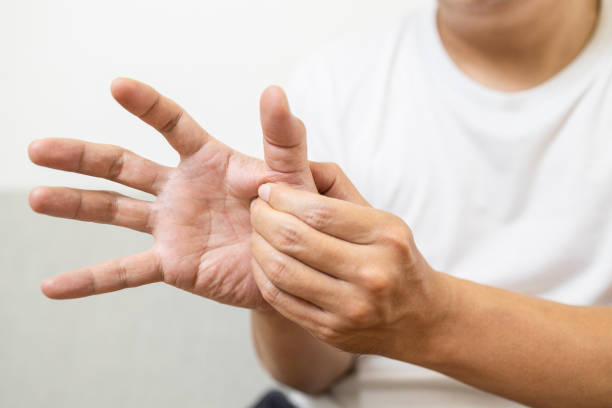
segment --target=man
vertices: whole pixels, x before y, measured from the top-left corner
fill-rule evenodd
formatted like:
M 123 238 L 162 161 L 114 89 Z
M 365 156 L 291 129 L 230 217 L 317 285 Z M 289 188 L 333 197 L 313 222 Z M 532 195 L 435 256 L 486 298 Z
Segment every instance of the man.
M 414 14 L 391 27 L 342 43 L 299 71 L 293 87 L 297 111 L 307 122 L 315 156 L 340 162 L 372 208 L 336 167 L 306 162 L 305 132 L 278 89 L 270 88 L 262 97 L 265 163 L 240 155 L 208 136 L 183 110 L 145 85 L 126 80 L 115 81 L 112 93 L 123 106 L 160 130 L 183 157 L 178 169 L 166 169 L 117 148 L 63 140 L 35 141 L 29 153 L 38 164 L 109 178 L 159 195 L 154 205 L 103 193 L 45 188 L 32 192 L 31 206 L 42 213 L 121 225 L 153 233 L 156 245 L 149 252 L 62 275 L 42 283 L 45 294 L 58 298 L 83 296 L 161 280 L 226 303 L 252 307 L 254 340 L 262 362 L 277 380 L 308 393 L 327 391 L 328 401 L 339 406 L 514 406 L 514 401 L 533 406 L 612 406 L 612 260 L 605 244 L 612 238 L 610 221 L 612 169 L 610 132 L 612 128 L 612 7 L 607 2 L 568 0 L 442 0 L 436 5 Z

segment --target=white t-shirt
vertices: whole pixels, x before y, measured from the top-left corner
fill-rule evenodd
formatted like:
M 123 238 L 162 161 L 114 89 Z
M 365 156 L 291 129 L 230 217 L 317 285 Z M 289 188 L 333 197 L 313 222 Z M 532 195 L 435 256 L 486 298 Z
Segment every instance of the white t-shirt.
M 372 206 L 400 215 L 413 230 L 417 245 L 432 267 L 449 274 L 480 283 L 574 305 L 612 305 L 612 4 L 605 0 L 595 34 L 577 59 L 552 79 L 532 89 L 514 93 L 495 92 L 475 82 L 456 67 L 443 48 L 435 22 L 435 3 L 383 28 L 339 41 L 315 56 L 298 71 L 289 92 L 294 111 L 304 120 L 308 129 L 311 159 L 338 162 Z M 517 405 L 479 391 L 432 371 L 377 356 L 360 356 L 354 373 L 334 388 L 327 397 L 314 400 L 293 396 L 298 406 L 385 407 L 508 407 Z

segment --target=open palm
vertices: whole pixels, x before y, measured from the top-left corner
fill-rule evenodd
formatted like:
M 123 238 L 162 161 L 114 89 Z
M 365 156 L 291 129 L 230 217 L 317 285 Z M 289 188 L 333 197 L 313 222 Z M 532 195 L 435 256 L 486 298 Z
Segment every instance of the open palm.
M 54 298 L 70 298 L 87 296 L 162 281 L 199 295 L 227 304 L 251 308 L 266 307 L 251 273 L 249 241 L 251 232 L 249 213 L 250 202 L 256 197 L 258 185 L 269 181 L 289 183 L 295 187 L 317 191 L 306 155 L 306 139 L 304 127 L 290 112 L 284 95 L 279 88 L 269 88 L 262 97 L 261 111 L 264 134 L 265 162 L 239 153 L 213 138 L 173 101 L 161 95 L 148 85 L 130 79 L 117 79 L 112 84 L 113 97 L 126 109 L 161 132 L 182 158 L 177 168 L 166 167 L 150 161 L 122 148 L 69 139 L 43 139 L 31 143 L 29 151 L 32 162 L 43 166 L 105 178 L 156 195 L 155 202 L 142 201 L 106 191 L 90 191 L 56 187 L 39 187 L 30 193 L 30 204 L 35 211 L 49 215 L 121 226 L 152 234 L 154 238 L 154 246 L 146 252 L 112 260 L 98 265 L 61 274 L 43 282 L 42 289 L 47 296 Z

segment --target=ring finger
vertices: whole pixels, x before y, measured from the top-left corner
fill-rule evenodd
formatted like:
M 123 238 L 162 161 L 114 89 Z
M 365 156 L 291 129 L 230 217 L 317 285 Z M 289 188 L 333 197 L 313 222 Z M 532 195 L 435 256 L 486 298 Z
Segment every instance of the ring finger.
M 104 191 L 94 191 L 74 189 L 63 187 L 38 187 L 31 192 L 29 198 L 30 204 L 33 210 L 39 213 L 62 218 L 66 218 L 120 226 L 151 234 L 150 216 L 152 203 L 127 197 L 117 193 Z

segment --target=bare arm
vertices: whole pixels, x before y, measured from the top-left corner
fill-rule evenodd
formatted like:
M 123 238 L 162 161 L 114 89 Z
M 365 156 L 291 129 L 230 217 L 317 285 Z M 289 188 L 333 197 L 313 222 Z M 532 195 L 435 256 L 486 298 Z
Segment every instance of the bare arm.
M 317 338 L 348 352 L 381 355 L 432 369 L 488 392 L 531 406 L 544 407 L 612 407 L 612 308 L 570 306 L 458 279 L 432 269 L 417 249 L 410 230 L 401 219 L 383 211 L 277 185 L 268 184 L 259 188 L 260 199 L 251 208 L 251 221 L 255 231 L 251 246 L 258 266 L 253 269 L 257 283 L 265 299 L 280 313 L 315 334 Z M 285 266 L 280 274 L 278 266 L 280 261 Z
M 274 311 L 252 311 L 252 331 L 255 348 L 262 363 L 267 370 L 277 381 L 306 393 L 315 394 L 324 391 L 349 372 L 353 364 L 352 354 L 342 351 L 322 342 L 302 328 Z
M 612 307 L 575 307 L 548 301 L 474 283 L 451 278 L 456 300 L 443 335 L 434 341 L 427 361 L 420 361 L 424 365 L 481 389 L 531 406 L 544 407 L 612 407 Z M 403 358 L 413 360 L 419 357 L 408 353 Z

